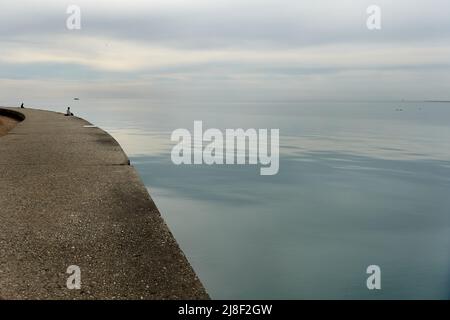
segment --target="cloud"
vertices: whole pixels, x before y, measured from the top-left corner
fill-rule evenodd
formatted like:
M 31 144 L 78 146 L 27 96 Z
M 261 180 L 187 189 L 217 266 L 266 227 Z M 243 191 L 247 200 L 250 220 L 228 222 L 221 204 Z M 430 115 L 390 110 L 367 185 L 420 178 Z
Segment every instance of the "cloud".
M 124 95 L 133 94 L 147 96 L 149 86 L 174 95 L 174 88 L 182 95 L 189 95 L 186 90 L 193 90 L 194 97 L 207 90 L 211 93 L 224 94 L 240 92 L 241 96 L 253 96 L 259 91 L 289 98 L 331 95 L 353 97 L 361 92 L 361 79 L 379 95 L 395 96 L 393 88 L 398 91 L 397 95 L 416 95 L 420 82 L 424 94 L 444 96 L 445 92 L 439 82 L 450 65 L 450 21 L 447 14 L 450 10 L 450 2 L 443 0 L 422 1 L 416 0 L 377 1 L 382 9 L 382 31 L 370 32 L 366 27 L 366 9 L 373 1 L 331 0 L 298 1 L 294 0 L 132 0 L 128 1 L 108 0 L 61 0 L 23 1 L 3 0 L 0 15 L 0 75 L 5 86 L 8 80 L 13 88 L 20 80 L 26 86 L 37 84 L 40 78 L 43 84 L 56 78 L 67 83 L 66 91 L 71 86 L 90 92 L 95 88 L 102 95 L 106 90 L 98 81 L 112 82 L 115 90 L 124 90 Z M 78 31 L 65 30 L 66 8 L 72 3 L 82 8 L 82 29 Z M 382 78 L 384 83 L 375 82 L 377 77 Z M 328 90 L 331 85 L 341 90 Z M 298 86 L 304 88 L 299 94 Z
M 320 44 L 370 42 L 400 42 L 447 39 L 450 35 L 450 22 L 447 14 L 450 10 L 450 3 L 446 0 L 423 1 L 419 0 L 380 0 L 376 2 L 382 8 L 383 32 L 371 33 L 366 29 L 366 8 L 374 2 L 367 0 L 311 0 L 307 1 L 287 0 L 192 0 L 188 1 L 172 0 L 89 1 L 85 0 L 43 0 L 38 3 L 31 0 L 3 0 L 0 15 L 0 36 L 4 39 L 9 39 L 19 36 L 25 36 L 31 41 L 36 41 L 42 36 L 63 32 L 70 38 L 70 33 L 65 29 L 66 9 L 69 4 L 76 4 L 81 7 L 83 29 L 79 32 L 85 36 L 113 38 L 120 40 L 136 40 L 163 46 L 199 48 L 238 47 L 300 47 Z
M 171 67 L 173 71 L 184 66 L 216 66 L 216 70 L 236 66 L 240 67 L 244 70 L 259 70 L 265 72 L 272 70 L 277 70 L 302 68 L 311 70 L 330 69 L 336 70 L 349 69 L 402 68 L 433 66 L 450 67 L 450 44 L 430 47 L 422 43 L 416 43 L 407 45 L 351 44 L 340 44 L 313 46 L 302 48 L 253 50 L 232 48 L 226 49 L 178 49 L 131 41 L 118 41 L 114 39 L 77 36 L 67 37 L 55 36 L 41 39 L 39 43 L 26 43 L 4 42 L 0 50 L 0 62 L 11 64 L 74 64 L 100 71 L 123 72 L 142 72 L 146 70 L 159 70 Z

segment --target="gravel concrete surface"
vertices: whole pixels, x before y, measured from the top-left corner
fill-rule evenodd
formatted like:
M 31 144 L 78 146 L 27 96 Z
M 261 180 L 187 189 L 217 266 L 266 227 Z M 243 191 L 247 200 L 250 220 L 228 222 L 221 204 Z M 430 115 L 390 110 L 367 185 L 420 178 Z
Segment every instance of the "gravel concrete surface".
M 208 295 L 165 223 L 134 168 L 128 165 L 128 159 L 120 146 L 109 134 L 98 128 L 86 127 L 91 123 L 76 117 L 66 117 L 62 114 L 38 110 L 9 108 L 25 114 L 26 118 L 0 139 L 0 299 L 209 299 Z M 68 290 L 66 284 L 69 275 L 66 271 L 70 265 L 79 266 L 81 271 L 81 289 Z
M 5 116 L 0 115 L 0 137 L 8 133 L 18 122 L 18 121 L 12 118 Z

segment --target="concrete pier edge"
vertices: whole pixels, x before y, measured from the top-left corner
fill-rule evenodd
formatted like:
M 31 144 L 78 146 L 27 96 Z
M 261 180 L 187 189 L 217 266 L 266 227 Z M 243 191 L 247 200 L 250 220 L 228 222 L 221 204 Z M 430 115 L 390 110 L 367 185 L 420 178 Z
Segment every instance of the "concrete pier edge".
M 22 121 L 7 134 L 0 138 L 0 299 L 209 299 L 208 295 L 163 219 L 136 171 L 129 163 L 128 157 L 114 138 L 106 132 L 83 119 L 43 110 L 0 107 L 0 114 Z M 81 289 L 68 289 L 68 268 L 74 265 L 81 269 Z
M 14 110 L 8 109 L 1 107 L 0 108 L 0 115 L 9 117 L 19 121 L 23 121 L 26 118 L 24 114 L 20 112 L 18 112 Z

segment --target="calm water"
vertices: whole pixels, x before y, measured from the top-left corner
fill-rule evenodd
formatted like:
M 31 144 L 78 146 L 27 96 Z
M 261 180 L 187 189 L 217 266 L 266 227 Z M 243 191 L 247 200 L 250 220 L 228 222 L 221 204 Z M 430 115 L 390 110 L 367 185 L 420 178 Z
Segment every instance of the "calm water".
M 293 298 L 450 298 L 449 266 L 450 224 L 450 103 L 402 103 L 398 102 L 348 103 L 325 102 L 179 103 L 156 101 L 106 101 L 86 100 L 71 103 L 75 112 L 107 130 L 120 142 L 129 155 L 186 255 L 213 298 Z M 170 159 L 171 131 L 178 128 L 193 130 L 193 120 L 203 120 L 205 128 L 279 128 L 281 149 L 280 172 L 275 176 L 260 176 L 258 166 L 174 166 Z M 382 268 L 382 290 L 375 292 L 366 289 L 366 267 L 373 263 Z

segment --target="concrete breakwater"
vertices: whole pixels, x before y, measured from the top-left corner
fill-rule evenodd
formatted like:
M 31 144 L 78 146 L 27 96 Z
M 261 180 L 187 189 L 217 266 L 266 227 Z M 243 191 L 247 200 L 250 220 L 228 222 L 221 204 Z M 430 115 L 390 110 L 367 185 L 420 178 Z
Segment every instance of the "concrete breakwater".
M 60 113 L 29 109 L 1 108 L 0 115 L 12 117 L 21 122 L 0 139 L 0 299 L 209 299 L 208 295 L 165 223 L 134 168 L 130 166 L 128 158 L 118 143 L 106 132 L 77 117 L 66 117 Z M 81 279 L 79 289 L 67 286 L 74 275 Z M 80 270 L 71 275 L 71 265 Z

